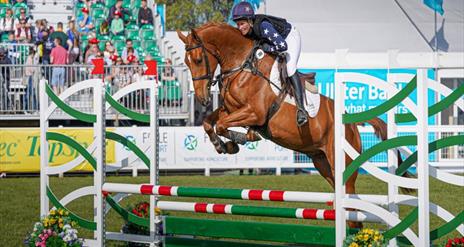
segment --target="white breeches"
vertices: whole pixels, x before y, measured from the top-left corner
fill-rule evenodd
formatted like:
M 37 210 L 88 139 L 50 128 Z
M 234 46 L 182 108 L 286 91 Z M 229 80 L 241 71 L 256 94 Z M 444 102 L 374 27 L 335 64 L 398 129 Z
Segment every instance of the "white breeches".
M 301 50 L 301 39 L 299 31 L 293 26 L 290 32 L 285 40 L 287 43 L 287 51 L 285 51 L 287 62 L 287 72 L 289 77 L 293 75 L 296 71 L 299 58 Z

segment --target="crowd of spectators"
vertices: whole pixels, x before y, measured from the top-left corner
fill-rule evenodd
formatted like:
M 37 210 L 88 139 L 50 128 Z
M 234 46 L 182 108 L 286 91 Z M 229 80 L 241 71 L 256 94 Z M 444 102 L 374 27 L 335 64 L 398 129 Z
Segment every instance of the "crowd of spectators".
M 82 68 L 66 66 L 74 64 L 84 64 L 91 65 L 94 58 L 103 58 L 107 68 L 105 74 L 105 82 L 110 85 L 109 90 L 116 90 L 139 80 L 143 73 L 141 61 L 154 59 L 151 54 L 140 54 L 140 50 L 135 48 L 133 40 L 124 32 L 128 24 L 134 25 L 134 20 L 139 29 L 146 25 L 153 25 L 153 13 L 146 0 L 141 0 L 137 18 L 130 17 L 131 23 L 127 21 L 132 12 L 123 7 L 123 0 L 116 0 L 115 4 L 106 11 L 107 15 L 97 23 L 92 18 L 92 8 L 98 1 L 91 0 L 79 1 L 81 8 L 77 10 L 77 14 L 65 24 L 59 21 L 54 27 L 45 19 L 34 20 L 23 0 L 18 0 L 10 7 L 6 7 L 5 15 L 0 20 L 0 34 L 2 41 L 0 48 L 0 64 L 25 64 L 21 71 L 22 83 L 25 87 L 25 96 L 22 105 L 27 105 L 29 109 L 38 110 L 37 92 L 38 82 L 42 77 L 47 79 L 55 92 L 60 93 L 73 82 L 91 77 L 88 69 L 84 72 L 85 76 L 82 76 Z M 178 83 L 171 68 L 161 71 L 160 79 L 166 81 L 166 85 L 175 85 L 176 89 L 175 96 L 180 95 Z M 124 44 L 117 50 L 111 38 L 104 40 L 98 40 L 102 37 L 114 37 L 122 35 Z M 2 67 L 2 81 L 9 83 L 11 67 Z M 25 54 L 24 59 L 18 59 L 18 48 L 23 49 L 19 53 Z M 3 83 L 7 93 L 10 86 Z M 171 65 L 170 60 L 166 60 L 166 67 Z M 55 65 L 51 68 L 38 65 L 51 65 Z M 16 14 L 15 5 L 18 10 Z
M 123 59 L 123 64 L 133 64 L 135 58 L 127 59 L 131 55 L 135 56 L 136 61 L 140 60 L 138 52 L 130 49 L 132 40 L 127 38 L 125 50 L 119 55 L 113 45 L 111 40 L 106 41 L 104 49 L 100 50 L 98 37 L 109 35 L 113 36 L 120 35 L 124 35 L 124 27 L 128 24 L 125 17 L 127 15 L 132 15 L 130 11 L 122 6 L 123 0 L 117 0 L 114 6 L 109 9 L 107 19 L 97 26 L 90 15 L 91 7 L 96 1 L 83 1 L 84 6 L 80 11 L 81 15 L 76 18 L 71 19 L 67 24 L 66 31 L 63 22 L 58 22 L 56 26 L 50 26 L 46 19 L 40 19 L 35 21 L 34 26 L 31 22 L 32 18 L 27 14 L 27 8 L 20 8 L 19 12 L 16 16 L 13 10 L 16 5 L 25 1 L 17 0 L 12 8 L 7 8 L 4 17 L 0 19 L 0 36 L 9 38 L 2 39 L 2 43 L 13 44 L 17 43 L 26 44 L 30 44 L 34 47 L 39 57 L 39 63 L 44 64 L 50 64 L 50 53 L 54 46 L 56 38 L 60 39 L 60 44 L 67 51 L 68 55 L 67 64 L 82 63 L 89 63 L 89 57 L 95 56 L 97 52 L 103 52 L 106 63 L 112 64 L 115 60 L 110 57 L 121 56 Z M 147 0 L 141 0 L 141 6 L 138 14 L 137 23 L 140 27 L 144 25 L 153 25 L 153 14 L 151 9 L 147 5 Z M 82 43 L 85 39 L 86 43 Z

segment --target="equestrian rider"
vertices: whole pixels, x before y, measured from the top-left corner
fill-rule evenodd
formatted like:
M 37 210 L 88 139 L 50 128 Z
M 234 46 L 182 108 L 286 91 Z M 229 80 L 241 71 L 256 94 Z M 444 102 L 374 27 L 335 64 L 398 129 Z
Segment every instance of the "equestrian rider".
M 297 106 L 297 116 L 296 118 L 298 126 L 304 125 L 308 120 L 308 116 L 303 104 L 304 96 L 304 90 L 298 74 L 296 70 L 301 48 L 301 40 L 299 31 L 284 19 L 272 16 L 259 14 L 255 14 L 251 4 L 247 2 L 240 2 L 232 9 L 232 19 L 236 24 L 242 35 L 264 42 L 262 48 L 265 52 L 277 54 L 284 53 L 287 61 L 287 70 L 290 81 L 295 90 L 295 99 Z

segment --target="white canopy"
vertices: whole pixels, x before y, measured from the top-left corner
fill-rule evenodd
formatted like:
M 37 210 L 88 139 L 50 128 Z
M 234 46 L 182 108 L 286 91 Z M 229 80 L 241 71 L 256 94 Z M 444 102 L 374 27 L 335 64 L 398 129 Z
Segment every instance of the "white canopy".
M 384 52 L 388 50 L 395 49 L 401 52 L 433 52 L 435 45 L 435 16 L 434 11 L 426 6 L 422 0 L 349 0 L 266 0 L 260 8 L 260 12 L 285 18 L 298 28 L 302 37 L 302 52 L 318 53 L 323 52 L 333 52 L 337 49 L 347 49 L 351 52 Z M 464 52 L 464 0 L 445 0 L 443 5 L 444 11 L 444 16 L 436 15 L 436 19 L 438 38 L 438 47 L 440 51 L 449 52 Z

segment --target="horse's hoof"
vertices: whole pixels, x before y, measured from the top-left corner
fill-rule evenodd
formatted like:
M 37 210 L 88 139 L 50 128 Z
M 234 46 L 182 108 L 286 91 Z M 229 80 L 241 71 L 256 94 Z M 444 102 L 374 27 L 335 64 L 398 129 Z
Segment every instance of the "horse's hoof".
M 216 144 L 215 147 L 216 151 L 220 154 L 224 154 L 227 153 L 227 149 L 225 143 L 222 141 L 220 141 L 217 146 Z
M 234 142 L 229 141 L 225 143 L 226 149 L 228 154 L 235 154 L 239 152 L 239 146 Z

